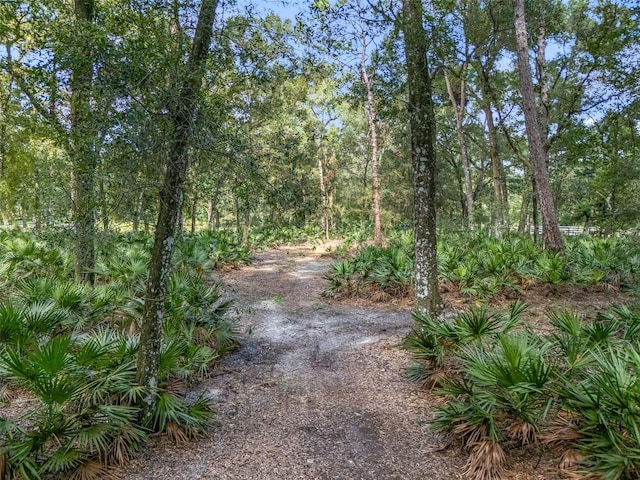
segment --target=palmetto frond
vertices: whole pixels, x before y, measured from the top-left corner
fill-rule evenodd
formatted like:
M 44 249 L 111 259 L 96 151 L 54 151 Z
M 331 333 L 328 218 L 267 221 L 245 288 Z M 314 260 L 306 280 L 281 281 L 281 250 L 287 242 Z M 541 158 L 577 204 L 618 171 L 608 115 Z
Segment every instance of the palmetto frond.
M 30 304 L 22 304 L 14 300 L 0 303 L 0 344 L 6 345 L 21 346 L 37 343 L 41 339 L 63 329 L 68 317 L 65 313 L 56 308 L 53 302 L 47 300 L 34 302 Z
M 607 480 L 636 478 L 640 472 L 640 411 L 636 408 L 640 401 L 640 355 L 637 345 L 629 344 L 623 347 L 594 350 L 593 355 L 595 367 L 576 384 L 566 381 L 563 385 L 562 395 L 565 400 L 564 406 L 580 418 L 580 432 L 582 436 L 576 446 L 590 461 L 591 470 L 598 472 Z
M 214 413 L 209 404 L 205 399 L 200 399 L 193 404 L 189 406 L 184 400 L 173 394 L 168 392 L 161 392 L 158 397 L 157 407 L 153 415 L 152 424 L 153 431 L 165 432 L 169 424 L 173 428 L 179 426 L 187 432 L 192 431 L 197 431 L 204 432 L 206 428 L 209 424 Z
M 108 256 L 97 264 L 94 271 L 100 283 L 107 284 L 113 288 L 126 291 L 130 295 L 140 294 L 144 292 L 144 283 L 148 273 L 149 255 L 148 251 L 144 250 L 137 246 L 129 246 Z
M 77 465 L 74 469 L 72 469 L 68 475 L 69 480 L 114 480 L 118 478 L 109 467 L 102 463 L 94 460 L 84 460 Z

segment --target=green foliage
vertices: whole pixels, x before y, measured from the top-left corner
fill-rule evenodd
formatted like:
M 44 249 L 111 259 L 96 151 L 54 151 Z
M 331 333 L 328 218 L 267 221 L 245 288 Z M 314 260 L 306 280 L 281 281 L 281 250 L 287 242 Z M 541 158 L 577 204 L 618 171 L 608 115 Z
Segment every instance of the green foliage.
M 249 242 L 253 249 L 257 250 L 276 247 L 284 245 L 294 245 L 320 243 L 324 238 L 324 233 L 319 227 L 315 226 L 295 227 L 297 226 L 286 226 L 280 227 L 262 226 L 251 231 Z
M 10 299 L 0 303 L 0 350 L 7 344 L 18 348 L 36 344 L 42 339 L 61 329 L 63 324 L 67 322 L 68 318 L 66 314 L 55 307 L 53 303 L 49 301 L 37 299 L 28 304 L 21 302 L 17 299 Z
M 510 237 L 498 239 L 481 236 L 472 237 L 444 236 L 440 239 L 437 259 L 442 289 L 458 290 L 462 295 L 484 299 L 503 294 L 517 294 L 536 285 L 574 285 L 603 288 L 609 290 L 634 290 L 640 279 L 640 249 L 633 238 L 604 238 L 586 237 L 567 241 L 566 257 L 556 252 L 542 250 L 528 238 Z M 406 295 L 411 287 L 412 275 L 412 248 L 408 240 L 410 236 L 406 234 L 404 239 L 394 239 L 389 247 L 380 249 L 371 246 L 365 247 L 353 258 L 336 263 L 326 277 L 329 282 L 324 295 L 335 297 L 366 296 L 375 298 L 376 292 L 385 292 L 378 300 Z
M 324 278 L 329 281 L 328 286 L 324 291 L 322 295 L 338 298 L 361 295 L 379 301 L 383 301 L 408 295 L 412 286 L 413 264 L 412 244 L 408 235 L 396 237 L 387 248 L 377 248 L 373 246 L 365 246 L 353 259 L 336 262 Z
M 434 319 L 421 312 L 412 312 L 415 323 L 414 329 L 405 339 L 404 346 L 413 353 L 414 361 L 407 372 L 411 378 L 423 381 L 433 386 L 454 376 L 458 368 L 457 361 L 451 362 L 452 358 L 459 355 L 460 349 L 467 345 L 483 345 L 494 340 L 499 335 L 505 335 L 513 329 L 518 323 L 522 314 L 526 309 L 528 305 L 515 301 L 507 314 L 496 313 L 489 313 L 485 307 L 473 308 L 457 315 L 451 320 Z
M 617 290 L 622 289 L 629 290 L 635 288 L 640 272 L 640 249 L 635 238 L 626 237 L 599 239 L 591 237 L 586 237 L 567 243 L 568 255 L 572 263 L 572 273 L 576 278 L 577 283 L 589 285 L 598 285 L 608 290 Z
M 144 287 L 148 267 L 147 238 L 117 235 L 105 240 L 96 270 L 97 285 L 93 287 L 72 281 L 67 274 L 61 275 L 40 258 L 60 258 L 66 255 L 48 257 L 47 237 L 43 240 L 26 234 L 18 234 L 19 243 L 6 234 L 0 239 L 1 258 L 10 265 L 13 281 L 4 287 L 5 297 L 0 303 L 0 377 L 5 389 L 18 391 L 30 399 L 28 408 L 15 417 L 0 419 L 0 460 L 5 466 L 6 478 L 44 479 L 65 477 L 96 478 L 107 475 L 109 465 L 121 465 L 130 460 L 153 432 L 162 432 L 178 442 L 199 437 L 209 425 L 213 412 L 207 400 L 187 395 L 197 380 L 208 374 L 215 361 L 237 345 L 239 333 L 235 318 L 230 314 L 231 301 L 222 297 L 219 285 L 206 281 L 203 269 L 213 267 L 213 258 L 219 244 L 216 237 L 202 235 L 185 239 L 185 246 L 168 286 L 158 386 L 153 389 L 138 387 L 136 380 L 136 362 L 139 338 L 136 332 L 143 303 Z M 141 425 L 141 405 L 149 395 L 156 395 L 159 400 L 149 425 Z
M 8 346 L 0 364 L 0 373 L 4 380 L 29 392 L 37 399 L 35 408 L 22 414 L 20 418 L 12 421 L 3 420 L 0 434 L 3 440 L 2 450 L 10 478 L 18 477 L 26 468 L 32 473 L 27 478 L 47 478 L 67 472 L 72 473 L 92 461 L 99 461 L 105 464 L 121 464 L 128 460 L 146 440 L 147 432 L 138 425 L 139 409 L 126 401 L 128 392 L 135 384 L 135 349 L 126 348 L 128 340 L 124 334 L 104 329 L 97 329 L 95 336 L 90 333 L 74 337 L 63 334 L 50 337 L 42 343 L 26 347 Z
M 581 437 L 576 447 L 585 455 L 585 466 L 591 470 L 600 473 L 606 480 L 633 479 L 640 475 L 640 411 L 637 407 L 640 403 L 640 345 L 635 341 L 618 346 L 605 346 L 592 351 L 593 364 L 588 373 L 573 381 L 565 380 L 561 390 L 562 408 L 575 416 Z
M 165 334 L 171 340 L 170 347 L 160 355 L 173 355 L 176 360 L 171 362 L 180 372 L 178 376 L 189 377 L 195 372 L 205 375 L 212 363 L 230 350 L 237 346 L 239 331 L 234 318 L 228 315 L 232 301 L 222 298 L 219 284 L 207 285 L 199 274 L 176 272 L 171 277 L 168 288 L 164 325 Z
M 72 267 L 71 256 L 68 251 L 51 243 L 37 239 L 32 235 L 25 233 L 0 231 L 0 265 L 9 281 L 14 281 L 34 275 L 39 276 L 55 276 L 59 278 L 64 278 L 70 276 Z
M 640 311 L 624 306 L 616 307 L 591 319 L 566 311 L 548 312 L 552 331 L 545 335 L 518 328 L 517 319 L 524 309 L 524 305 L 514 304 L 509 313 L 488 315 L 483 307 L 459 315 L 451 321 L 434 320 L 415 313 L 416 326 L 404 344 L 413 354 L 415 364 L 409 369 L 409 377 L 437 386 L 436 392 L 446 398 L 446 404 L 437 408 L 433 426 L 438 430 L 449 432 L 462 439 L 470 451 L 467 470 L 470 479 L 498 478 L 504 465 L 504 450 L 510 445 L 525 446 L 539 442 L 562 445 L 579 451 L 585 458 L 576 467 L 600 474 L 607 480 L 624 480 L 637 478 L 640 468 L 640 413 L 637 407 L 640 400 L 640 347 L 636 336 L 640 323 Z
M 121 290 L 131 294 L 139 294 L 143 292 L 149 266 L 149 255 L 148 250 L 135 244 L 131 245 L 127 244 L 123 244 L 120 248 L 115 249 L 108 255 L 103 256 L 97 264 L 94 270 L 96 275 L 96 281 L 107 285 L 114 290 Z
M 177 245 L 173 260 L 174 266 L 180 269 L 185 269 L 201 273 L 214 268 L 231 267 L 250 263 L 250 251 L 240 246 L 224 231 L 203 231 L 198 233 L 186 235 Z
M 509 439 L 525 444 L 533 442 L 548 408 L 548 399 L 545 393 L 545 388 L 551 379 L 552 367 L 545 358 L 545 345 L 539 338 L 526 332 L 513 335 L 499 334 L 491 345 L 467 345 L 458 352 L 464 377 L 443 382 L 437 391 L 441 394 L 454 396 L 452 403 L 437 412 L 434 428 L 450 431 L 457 428 L 468 443 L 485 440 L 500 442 Z

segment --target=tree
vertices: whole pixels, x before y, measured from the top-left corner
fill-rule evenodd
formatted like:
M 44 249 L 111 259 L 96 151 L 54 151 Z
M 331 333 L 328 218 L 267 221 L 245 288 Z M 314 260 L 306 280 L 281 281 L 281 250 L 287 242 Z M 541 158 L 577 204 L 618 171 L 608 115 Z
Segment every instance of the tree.
M 466 82 L 468 63 L 468 42 L 465 45 L 465 59 L 459 73 L 459 83 L 455 85 L 452 82 L 447 68 L 445 68 L 444 75 L 447 91 L 456 120 L 456 132 L 459 144 L 460 154 L 464 177 L 465 193 L 465 201 L 467 221 L 467 226 L 471 232 L 475 230 L 474 215 L 474 193 L 472 183 L 471 168 L 464 130 L 464 122 L 466 114 L 467 96 L 466 90 L 467 86 Z
M 465 36 L 472 49 L 472 60 L 470 65 L 476 72 L 477 91 L 476 95 L 478 103 L 483 113 L 487 131 L 488 152 L 491 163 L 491 176 L 493 189 L 493 197 L 491 203 L 491 224 L 494 235 L 499 236 L 509 231 L 509 207 L 508 194 L 505 171 L 502 157 L 499 151 L 498 131 L 494 119 L 494 109 L 498 101 L 499 94 L 497 90 L 496 67 L 500 55 L 506 44 L 506 35 L 509 30 L 506 26 L 508 18 L 496 12 L 496 6 L 490 2 L 465 2 L 466 9 L 464 13 L 464 28 Z
M 95 197 L 94 193 L 95 173 L 97 165 L 95 125 L 92 125 L 91 118 L 94 113 L 91 108 L 91 90 L 93 79 L 93 53 L 90 28 L 95 16 L 95 0 L 75 0 L 74 12 L 77 26 L 78 38 L 77 50 L 83 53 L 77 55 L 71 73 L 71 97 L 70 101 L 71 127 L 69 140 L 72 168 L 72 183 L 71 188 L 73 215 L 73 222 L 75 229 L 75 270 L 76 278 L 85 280 L 92 284 L 94 278 L 93 269 L 95 262 Z
M 381 95 L 378 88 L 381 82 L 379 77 L 380 59 L 380 39 L 389 34 L 390 23 L 379 19 L 379 5 L 368 2 L 357 1 L 347 2 L 339 1 L 334 3 L 330 2 L 315 2 L 312 6 L 313 15 L 309 22 L 320 26 L 310 34 L 309 43 L 314 45 L 312 55 L 320 54 L 334 64 L 342 82 L 349 86 L 352 103 L 362 104 L 366 123 L 367 146 L 365 150 L 362 207 L 362 222 L 365 226 L 372 216 L 373 228 L 374 245 L 382 246 L 382 197 L 381 166 L 383 153 L 384 127 L 380 117 Z
M 562 252 L 564 248 L 558 225 L 555 206 L 550 186 L 547 164 L 547 156 L 544 145 L 546 141 L 543 137 L 535 99 L 531 72 L 529 62 L 529 50 L 524 0 L 514 0 L 514 22 L 516 37 L 516 47 L 518 63 L 518 68 L 527 136 L 531 161 L 536 184 L 537 198 L 541 209 L 543 225 L 543 237 L 545 247 Z
M 186 63 L 186 68 L 173 104 L 169 106 L 169 116 L 172 129 L 168 153 L 164 182 L 160 195 L 159 210 L 147 284 L 137 367 L 137 381 L 139 385 L 151 387 L 151 393 L 145 400 L 145 421 L 152 415 L 157 399 L 153 389 L 158 386 L 158 370 L 163 323 L 164 305 L 178 219 L 182 206 L 184 183 L 188 166 L 189 141 L 193 130 L 201 84 L 204 73 L 203 68 L 206 61 L 211 41 L 217 0 L 202 0 L 191 50 Z
M 413 216 L 415 261 L 414 286 L 415 292 L 414 296 L 416 308 L 432 316 L 438 316 L 444 308 L 438 289 L 435 191 L 436 187 L 435 122 L 432 98 L 431 81 L 427 59 L 428 41 L 423 24 L 423 9 L 421 0 L 403 0 L 402 4 L 404 40 L 408 90 L 408 107 L 410 119 L 414 206 Z
M 371 154 L 372 187 L 373 201 L 374 231 L 374 244 L 379 247 L 382 245 L 382 240 L 380 212 L 380 191 L 379 158 L 378 117 L 373 88 L 372 80 L 367 69 L 366 59 L 368 44 L 365 31 L 363 31 L 361 37 L 362 41 L 361 70 L 361 80 L 366 92 L 366 114 L 369 126 L 369 131 Z
M 97 164 L 97 111 L 91 106 L 95 104 L 93 85 L 95 64 L 94 60 L 101 53 L 96 45 L 102 34 L 94 29 L 95 13 L 95 0 L 75 0 L 72 19 L 66 18 L 63 11 L 51 11 L 36 3 L 21 22 L 19 8 L 5 14 L 11 23 L 7 32 L 5 68 L 39 116 L 54 129 L 56 139 L 64 146 L 71 164 L 71 196 L 75 251 L 75 277 L 92 283 L 95 259 L 94 192 L 94 176 Z M 58 108 L 62 96 L 60 91 L 69 89 L 70 95 L 64 108 Z M 36 34 L 43 29 L 51 34 L 52 39 L 42 40 L 48 36 Z M 41 57 L 42 61 L 33 61 L 33 57 Z M 50 27 L 47 23 L 53 23 L 56 27 Z

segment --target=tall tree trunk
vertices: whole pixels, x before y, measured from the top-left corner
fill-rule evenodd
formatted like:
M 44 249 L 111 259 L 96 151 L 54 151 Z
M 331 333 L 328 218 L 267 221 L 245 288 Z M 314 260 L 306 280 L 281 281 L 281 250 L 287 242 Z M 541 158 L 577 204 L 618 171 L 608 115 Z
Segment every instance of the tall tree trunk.
M 210 197 L 207 203 L 207 227 L 209 231 L 213 231 L 218 228 L 219 224 L 219 211 L 216 207 L 215 199 L 218 197 L 217 193 Z
M 8 115 L 7 111 L 9 102 L 9 97 L 11 90 L 11 82 L 6 95 L 0 90 L 0 178 L 4 176 L 4 168 L 6 160 L 7 140 L 7 125 Z M 11 48 L 9 45 L 5 48 Z
M 0 179 L 4 174 L 4 169 L 6 160 L 7 144 L 8 139 L 7 124 L 9 117 L 9 111 L 8 113 L 14 81 L 11 71 L 9 71 L 9 80 L 6 92 L 0 90 Z M 5 47 L 8 51 L 13 48 L 11 44 L 7 43 L 6 42 Z
M 194 192 L 191 213 L 191 222 L 190 231 L 192 234 L 195 233 L 196 228 L 197 216 L 198 194 L 198 192 L 194 185 Z
M 22 203 L 21 201 L 20 206 L 21 220 L 22 228 L 26 230 L 28 226 L 27 217 L 27 210 L 25 205 L 23 201 Z
M 150 233 L 151 226 L 150 224 L 149 217 L 145 211 L 143 210 L 141 211 L 143 224 L 144 226 L 144 230 L 146 234 Z
M 74 9 L 80 45 L 79 50 L 85 54 L 76 57 L 71 74 L 71 125 L 69 146 L 72 165 L 72 207 L 75 242 L 75 275 L 77 279 L 93 283 L 94 279 L 93 269 L 95 261 L 95 216 L 94 181 L 96 166 L 95 136 L 90 125 L 91 121 L 90 99 L 93 74 L 93 61 L 89 27 L 95 16 L 95 0 L 75 0 Z
M 215 186 L 209 194 L 209 197 L 207 203 L 207 227 L 209 231 L 213 231 L 219 227 L 219 211 L 216 206 L 216 200 L 219 198 L 220 184 L 218 181 Z
M 514 24 L 515 28 L 518 65 L 528 143 L 536 183 L 537 197 L 542 215 L 544 246 L 548 248 L 560 251 L 564 250 L 556 215 L 556 211 L 550 186 L 545 149 L 542 140 L 539 119 L 535 99 L 531 72 L 529 62 L 529 53 L 524 0 L 514 0 Z
M 502 162 L 499 156 L 498 149 L 496 130 L 493 118 L 493 113 L 489 102 L 487 101 L 483 107 L 487 124 L 489 144 L 489 155 L 491 163 L 493 192 L 492 219 L 492 228 L 496 237 L 500 237 L 509 230 L 508 211 L 508 204 L 506 200 L 505 192 L 503 192 L 503 169 Z
M 242 240 L 241 245 L 245 248 L 247 248 L 249 243 L 249 238 L 251 222 L 251 210 L 246 206 L 243 212 L 244 222 L 243 220 L 242 235 Z
M 325 180 L 323 160 L 324 152 L 321 144 L 318 149 L 317 158 L 318 158 L 317 165 L 319 180 L 319 185 L 321 197 L 321 218 L 322 226 L 325 236 L 325 240 L 329 241 L 329 231 L 327 187 Z
M 361 215 L 362 229 L 364 233 L 367 228 L 367 222 L 369 218 L 368 213 L 369 212 L 368 205 L 368 201 L 369 197 L 367 193 L 368 189 L 368 170 L 370 158 L 367 158 L 364 165 L 364 169 L 362 181 L 362 208 Z
M 532 208 L 532 215 L 533 233 L 533 237 L 534 243 L 539 244 L 539 218 L 538 197 L 536 180 L 534 175 L 531 176 L 532 192 L 531 198 Z
M 518 228 L 517 232 L 519 236 L 525 236 L 530 234 L 529 229 L 529 208 L 531 197 L 531 195 L 523 193 L 522 195 L 522 199 L 519 218 Z M 525 186 L 526 189 L 526 183 Z
M 109 230 L 109 223 L 108 206 L 104 184 L 104 180 L 101 175 L 99 182 L 99 187 L 100 203 L 101 209 L 100 209 L 102 224 L 103 229 L 105 232 Z
M 332 153 L 329 162 L 328 166 L 327 183 L 328 216 L 329 222 L 329 226 L 330 230 L 335 230 L 336 226 L 334 203 L 335 182 L 336 160 L 335 154 Z
M 6 108 L 3 104 L 2 98 L 0 96 L 0 179 L 4 173 L 4 168 L 6 156 L 7 131 L 6 116 L 4 112 L 5 108 Z
M 435 115 L 433 110 L 431 81 L 427 59 L 428 41 L 423 24 L 423 8 L 421 0 L 402 0 L 405 54 L 407 69 L 407 79 L 409 96 L 408 107 L 410 121 L 412 166 L 414 199 L 414 242 L 415 256 L 414 297 L 416 309 L 435 317 L 442 312 L 443 306 L 438 287 L 435 190 L 436 186 L 435 127 Z
M 461 169 L 454 156 L 452 155 L 447 161 L 451 166 L 455 173 L 455 177 L 456 181 L 458 198 L 460 206 L 461 217 L 466 220 L 467 216 L 466 209 L 466 203 L 464 189 L 463 178 L 463 174 Z
M 474 216 L 474 195 L 470 164 L 464 131 L 464 119 L 466 111 L 466 84 L 465 80 L 466 70 L 466 62 L 462 68 L 458 96 L 454 90 L 448 72 L 445 68 L 444 76 L 450 101 L 456 117 L 456 132 L 460 149 L 460 156 L 464 177 L 467 224 L 470 231 L 475 231 Z
M 33 194 L 34 206 L 34 214 L 33 218 L 34 222 L 34 227 L 36 231 L 40 230 L 42 226 L 42 203 L 41 199 L 40 176 L 39 169 L 35 169 L 34 174 L 34 190 Z
M 143 420 L 148 423 L 157 404 L 157 396 L 154 391 L 158 386 L 158 371 L 167 283 L 175 239 L 176 224 L 182 205 L 184 190 L 184 182 L 188 166 L 188 151 L 203 74 L 203 69 L 208 53 L 213 31 L 213 23 L 218 0 L 202 0 L 192 47 L 185 70 L 187 76 L 182 81 L 174 104 L 170 110 L 170 117 L 172 129 L 163 186 L 160 194 L 159 210 L 145 298 L 139 351 L 137 363 L 137 381 L 139 385 L 151 387 L 152 392 L 145 400 Z
M 210 232 L 214 230 L 215 200 L 213 197 L 210 197 L 207 202 L 207 228 Z
M 499 237 L 509 231 L 509 203 L 506 177 L 502 160 L 499 155 L 497 129 L 494 120 L 492 106 L 498 103 L 491 85 L 489 71 L 496 60 L 495 56 L 487 57 L 484 61 L 477 48 L 474 50 L 480 87 L 482 94 L 481 105 L 486 118 L 489 152 L 489 156 L 491 163 L 493 191 L 493 201 L 491 212 L 492 228 L 495 236 Z M 499 119 L 501 114 L 497 108 Z
M 498 151 L 497 131 L 494 120 L 492 106 L 492 96 L 487 73 L 478 56 L 478 61 L 480 64 L 480 84 L 483 96 L 482 107 L 485 115 L 487 127 L 489 150 L 489 155 L 491 163 L 493 192 L 492 219 L 492 227 L 495 235 L 498 237 L 509 230 L 509 209 L 508 194 L 503 164 Z
M 241 220 L 240 213 L 241 215 L 239 201 L 237 196 L 234 196 L 235 224 L 236 222 L 236 237 L 239 244 L 241 241 L 242 235 Z
M 132 223 L 133 221 L 133 231 L 136 232 L 139 230 L 140 221 L 143 207 L 144 190 L 140 188 L 139 195 L 136 196 L 135 201 L 133 216 Z
M 175 231 L 175 238 L 178 240 L 182 240 L 184 237 L 184 213 L 182 208 L 180 208 L 177 215 Z M 184 196 L 184 191 L 183 194 Z
M 546 66 L 546 60 L 545 56 L 546 48 L 546 27 L 544 21 L 540 25 L 537 37 L 537 53 L 535 62 L 540 100 L 538 111 L 538 120 L 540 127 L 541 141 L 545 152 L 546 158 L 548 161 L 549 141 L 549 83 Z
M 382 244 L 382 240 L 380 212 L 380 184 L 378 168 L 379 155 L 378 148 L 377 111 L 373 91 L 373 87 L 371 79 L 366 68 L 366 52 L 367 46 L 365 34 L 363 33 L 362 38 L 361 78 L 367 94 L 366 109 L 366 114 L 369 126 L 369 130 L 371 149 L 372 190 L 373 204 L 374 228 L 374 245 L 380 247 Z

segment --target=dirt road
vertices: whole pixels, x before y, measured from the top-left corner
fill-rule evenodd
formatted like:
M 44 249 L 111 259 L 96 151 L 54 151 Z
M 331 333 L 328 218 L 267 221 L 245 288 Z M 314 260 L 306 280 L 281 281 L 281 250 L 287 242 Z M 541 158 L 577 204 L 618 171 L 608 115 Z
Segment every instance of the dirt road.
M 412 325 L 409 313 L 388 308 L 370 308 L 341 305 L 321 298 L 322 276 L 332 262 L 311 250 L 283 250 L 258 253 L 252 265 L 223 275 L 240 310 L 245 328 L 249 331 L 238 350 L 226 357 L 219 367 L 219 374 L 201 386 L 217 407 L 216 423 L 208 438 L 188 444 L 172 445 L 165 440 L 154 440 L 123 473 L 126 479 L 364 479 L 461 479 L 464 461 L 453 449 L 441 450 L 442 438 L 431 432 L 427 423 L 431 414 L 424 394 L 401 374 L 410 358 L 397 346 Z

